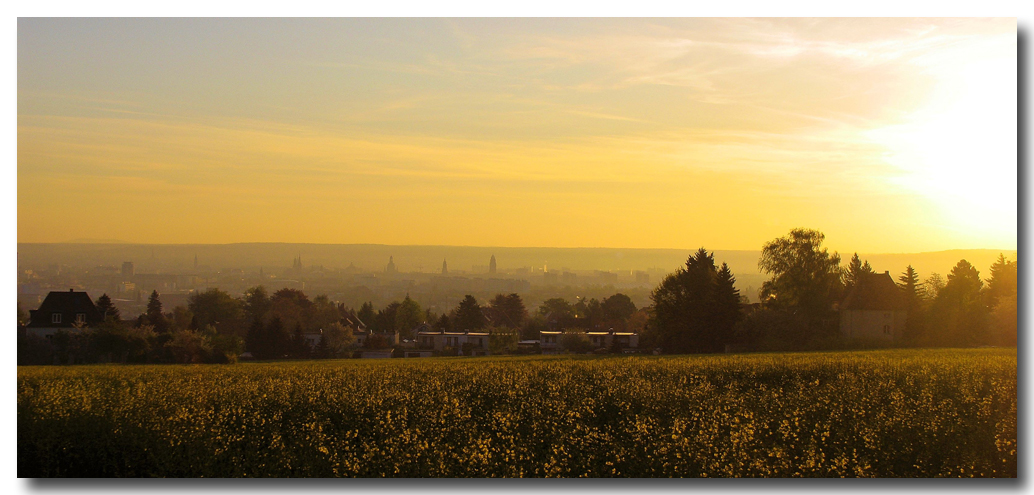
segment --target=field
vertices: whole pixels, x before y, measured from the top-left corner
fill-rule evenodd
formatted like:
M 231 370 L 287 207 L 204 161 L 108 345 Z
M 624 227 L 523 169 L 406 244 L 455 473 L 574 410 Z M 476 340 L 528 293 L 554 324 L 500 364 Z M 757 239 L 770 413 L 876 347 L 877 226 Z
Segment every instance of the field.
M 1015 477 L 1017 473 L 1017 358 L 1015 348 L 665 357 L 501 358 L 252 363 L 234 365 L 25 367 L 18 368 L 18 472 L 21 477 L 91 476 L 252 477 L 901 477 Z

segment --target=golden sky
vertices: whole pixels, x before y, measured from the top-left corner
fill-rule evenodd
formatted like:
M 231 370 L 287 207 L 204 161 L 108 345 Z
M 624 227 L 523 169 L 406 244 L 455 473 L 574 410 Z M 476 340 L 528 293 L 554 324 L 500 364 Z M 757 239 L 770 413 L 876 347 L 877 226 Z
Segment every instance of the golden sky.
M 1017 28 L 1015 19 L 240 19 L 22 19 L 18 21 L 18 242 L 56 242 L 86 238 L 148 243 L 288 242 L 524 246 L 754 249 L 797 226 L 821 229 L 830 247 L 845 252 L 909 252 L 964 248 L 1017 249 Z

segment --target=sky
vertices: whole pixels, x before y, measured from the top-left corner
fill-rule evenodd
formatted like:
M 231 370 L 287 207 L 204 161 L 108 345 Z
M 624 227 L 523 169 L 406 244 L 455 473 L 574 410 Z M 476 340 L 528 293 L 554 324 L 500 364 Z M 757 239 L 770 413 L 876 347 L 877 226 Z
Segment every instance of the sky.
M 875 253 L 987 248 L 1017 249 L 1017 24 L 1013 19 L 18 19 L 17 166 L 18 242 L 61 242 L 76 239 L 112 239 L 142 243 L 302 242 L 500 246 L 752 249 L 799 226 L 823 231 L 831 250 Z

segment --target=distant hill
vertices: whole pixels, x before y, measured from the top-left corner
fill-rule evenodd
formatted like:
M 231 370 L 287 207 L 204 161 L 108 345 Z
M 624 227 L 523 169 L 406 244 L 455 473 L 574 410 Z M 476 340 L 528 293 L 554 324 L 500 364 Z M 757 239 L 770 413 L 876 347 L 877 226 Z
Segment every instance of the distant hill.
M 574 270 L 582 271 L 593 270 L 621 271 L 642 270 L 669 272 L 684 263 L 693 250 L 663 249 L 467 247 L 463 246 L 400 246 L 369 244 L 324 244 L 256 243 L 179 245 L 149 245 L 93 241 L 73 243 L 18 243 L 18 265 L 44 267 L 54 264 L 91 268 L 99 265 L 118 266 L 125 261 L 133 261 L 138 273 L 175 272 L 192 268 L 196 255 L 199 264 L 215 269 L 238 268 L 247 271 L 290 267 L 294 259 L 300 255 L 304 266 L 321 265 L 330 269 L 354 266 L 364 271 L 382 271 L 392 256 L 399 271 L 437 272 L 445 259 L 452 271 L 471 271 L 476 267 L 487 267 L 491 256 L 495 255 L 500 272 L 523 267 L 547 268 L 551 271 Z M 888 271 L 896 278 L 910 263 L 924 279 L 933 271 L 945 276 L 960 259 L 967 259 L 986 278 L 991 265 L 1001 252 L 1011 259 L 1016 259 L 1017 251 L 981 249 L 912 253 L 877 254 L 859 253 L 877 272 Z M 760 250 L 715 250 L 715 261 L 726 262 L 742 281 L 750 285 L 764 278 L 757 267 Z M 840 253 L 845 266 L 852 253 Z
M 128 242 L 126 241 L 111 239 L 102 239 L 82 238 L 62 242 L 65 244 L 128 244 Z

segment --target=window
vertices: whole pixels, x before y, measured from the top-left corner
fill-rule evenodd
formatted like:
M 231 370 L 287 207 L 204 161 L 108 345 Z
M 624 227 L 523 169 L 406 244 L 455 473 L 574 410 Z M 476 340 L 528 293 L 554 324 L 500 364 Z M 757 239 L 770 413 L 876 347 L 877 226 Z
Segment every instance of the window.
M 84 313 L 77 313 L 76 316 L 75 321 L 78 323 L 85 323 L 86 319 L 86 314 Z
M 51 322 L 57 324 L 62 323 L 62 314 L 60 313 L 52 313 L 52 315 Z
M 883 333 L 887 335 L 890 335 L 891 333 L 891 329 L 890 325 L 884 325 L 883 328 Z

